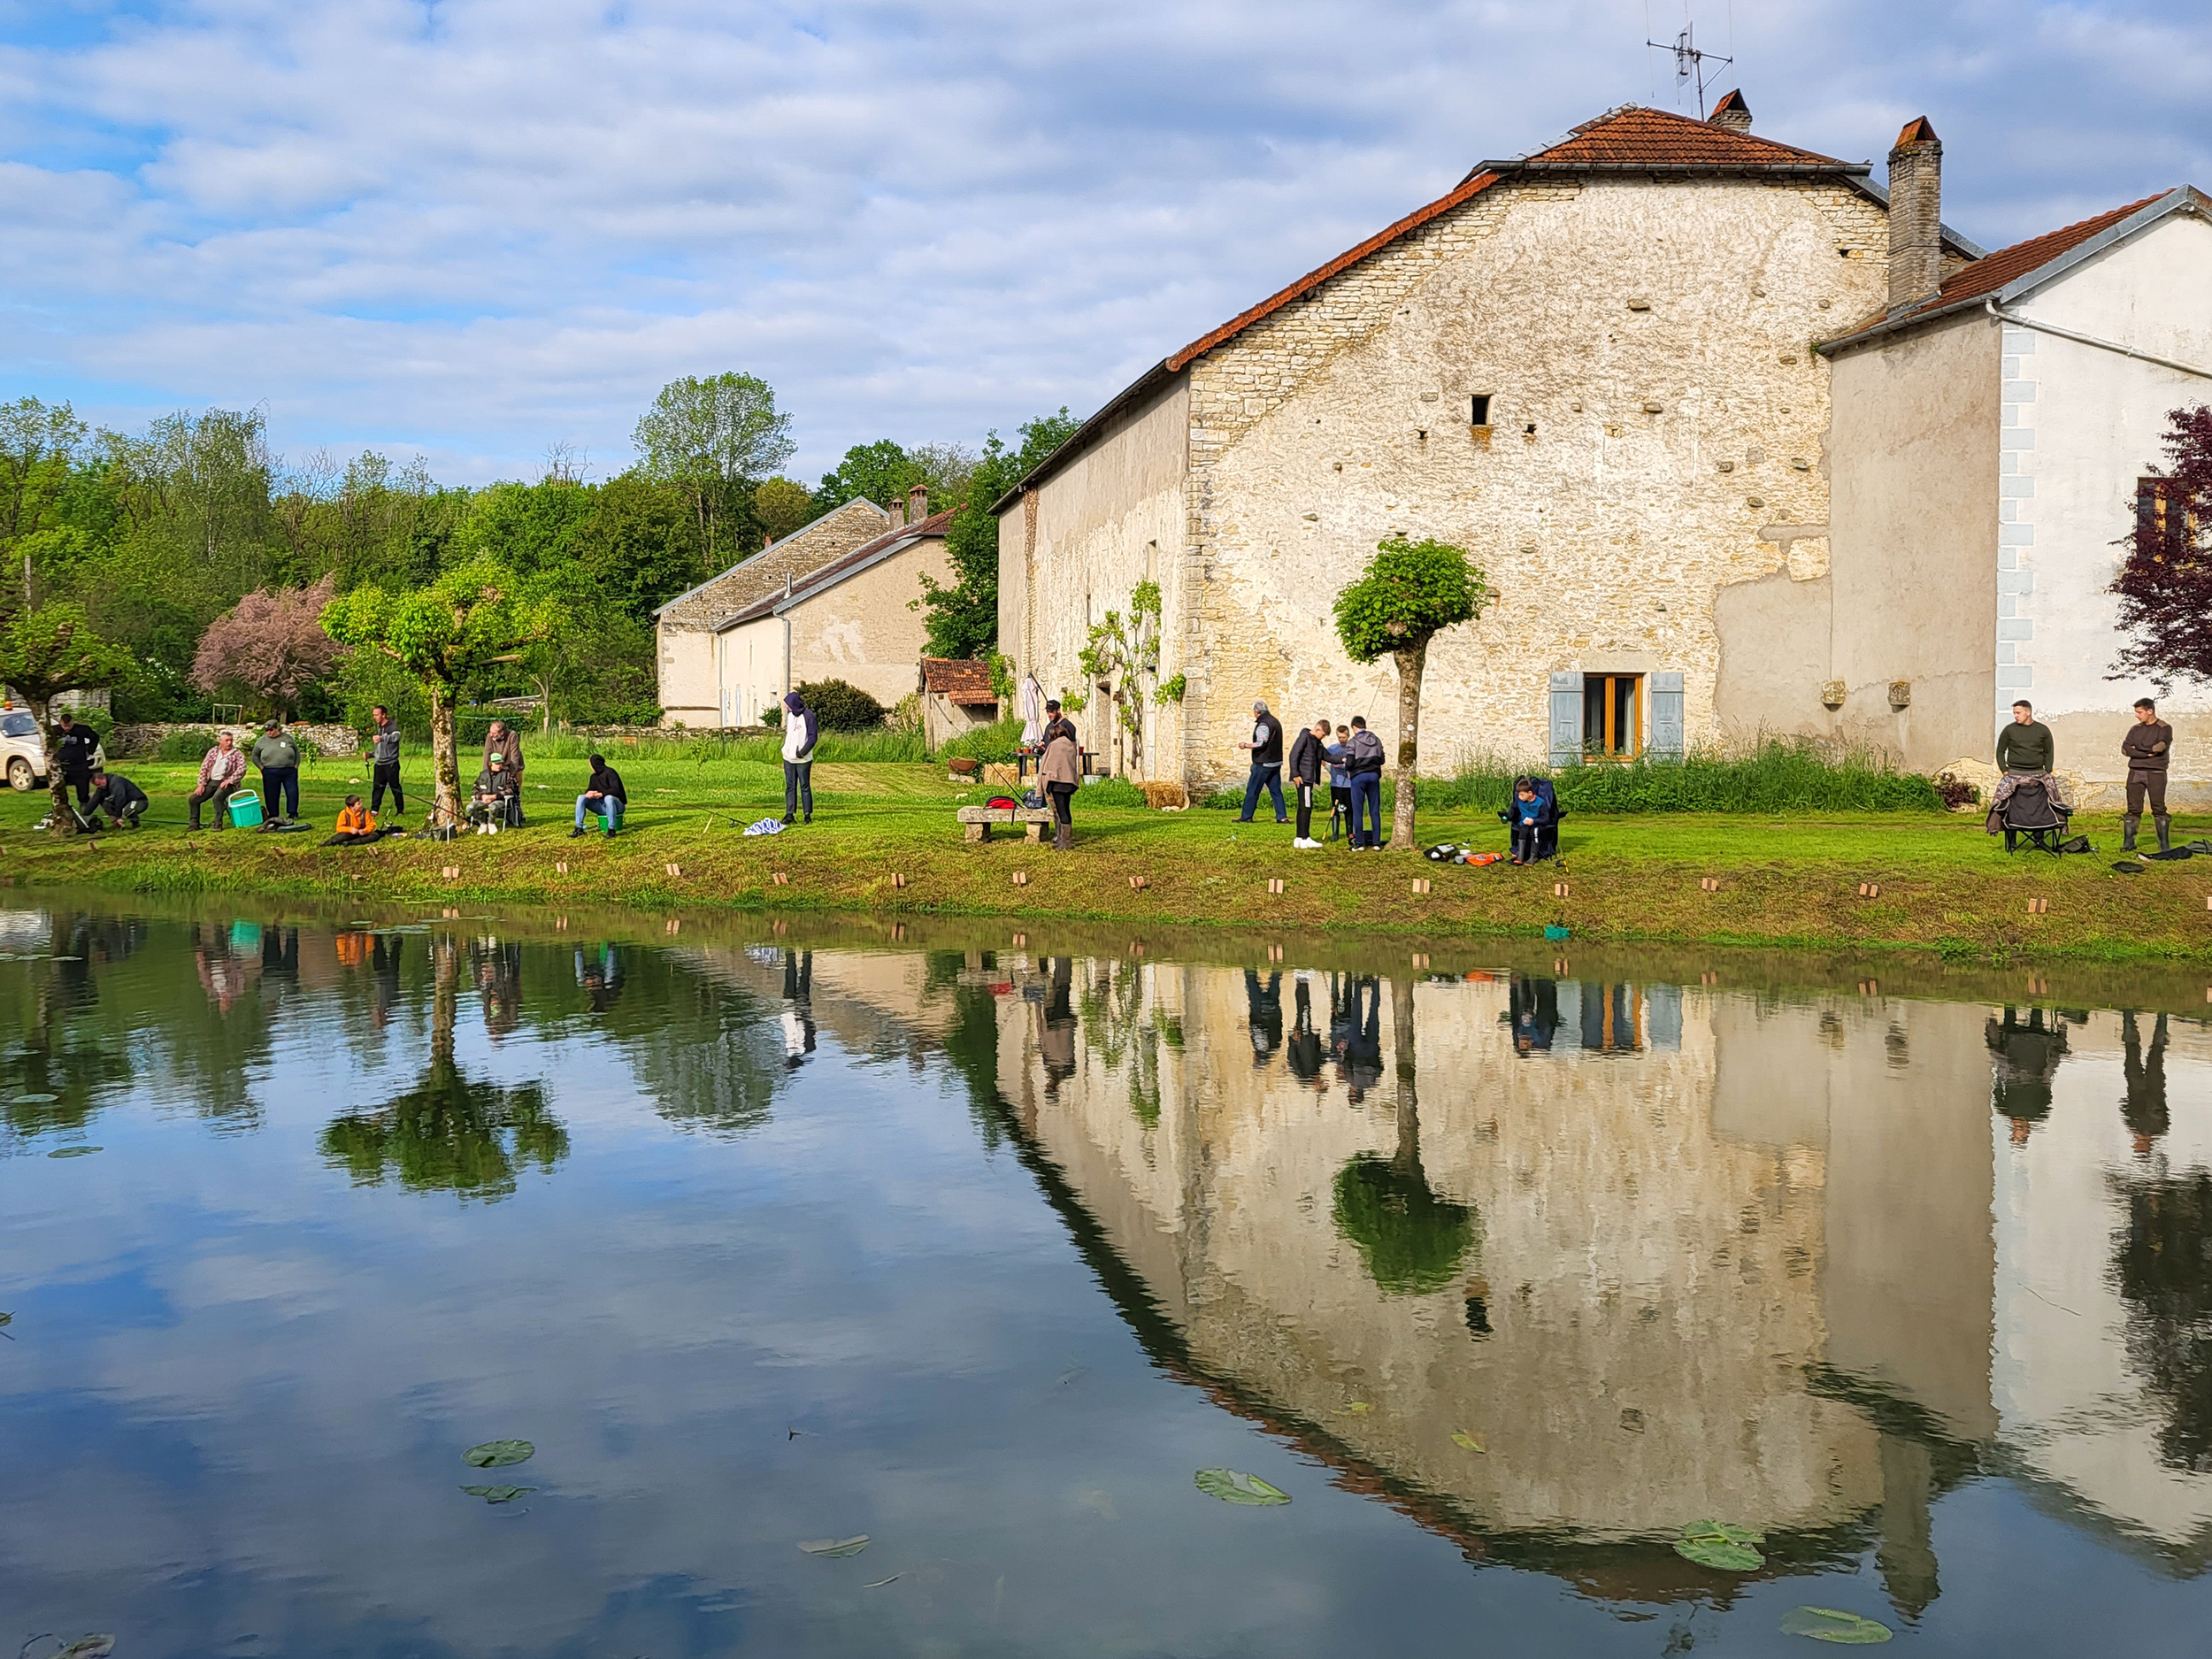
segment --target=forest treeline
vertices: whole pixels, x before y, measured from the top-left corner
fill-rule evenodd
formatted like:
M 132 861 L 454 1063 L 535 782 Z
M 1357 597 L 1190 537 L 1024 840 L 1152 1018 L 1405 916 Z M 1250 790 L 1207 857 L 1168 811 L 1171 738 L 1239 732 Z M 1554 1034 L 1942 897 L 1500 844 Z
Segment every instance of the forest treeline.
M 0 590 L 8 606 L 73 608 L 129 659 L 111 691 L 117 721 L 202 720 L 232 703 L 308 719 L 363 721 L 371 703 L 384 702 L 418 727 L 426 713 L 420 684 L 380 652 L 334 652 L 319 672 L 286 676 L 273 693 L 256 661 L 284 657 L 286 615 L 311 616 L 311 604 L 365 587 L 403 595 L 488 560 L 558 611 L 563 626 L 472 690 L 476 696 L 541 695 L 554 720 L 603 725 L 656 719 L 652 612 L 660 603 L 856 495 L 886 503 L 921 483 L 937 511 L 954 506 L 956 585 L 926 594 L 933 652 L 959 656 L 987 654 L 995 633 L 995 528 L 987 507 L 1074 428 L 1066 410 L 1023 424 L 1013 439 L 904 447 L 888 439 L 855 447 L 812 488 L 782 475 L 794 449 L 772 388 L 753 376 L 730 373 L 671 382 L 635 426 L 634 465 L 603 481 L 591 481 L 573 452 L 555 445 L 537 479 L 472 488 L 438 484 L 419 458 L 403 463 L 371 450 L 342 461 L 320 450 L 290 463 L 272 449 L 263 411 L 214 409 L 167 415 L 133 434 L 89 427 L 69 407 L 27 397 L 0 405 Z M 266 652 L 255 650 L 255 627 L 268 628 Z

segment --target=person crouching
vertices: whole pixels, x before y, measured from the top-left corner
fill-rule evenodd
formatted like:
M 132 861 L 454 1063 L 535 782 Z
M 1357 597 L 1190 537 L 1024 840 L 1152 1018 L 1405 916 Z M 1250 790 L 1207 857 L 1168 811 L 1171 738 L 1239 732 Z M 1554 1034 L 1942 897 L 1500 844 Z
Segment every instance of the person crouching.
M 150 804 L 148 796 L 140 787 L 127 778 L 111 774 L 100 767 L 90 774 L 91 795 L 87 810 L 89 816 L 106 815 L 111 828 L 135 830 Z

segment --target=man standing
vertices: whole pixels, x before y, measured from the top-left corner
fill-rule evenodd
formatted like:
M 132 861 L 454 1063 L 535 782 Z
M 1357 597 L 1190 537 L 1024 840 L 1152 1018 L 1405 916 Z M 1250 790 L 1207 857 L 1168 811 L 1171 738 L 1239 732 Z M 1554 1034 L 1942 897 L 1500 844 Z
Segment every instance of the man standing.
M 518 732 L 502 721 L 494 720 L 488 729 L 485 744 L 485 757 L 487 771 L 495 755 L 501 760 L 503 775 L 511 786 L 512 795 L 507 819 L 509 826 L 519 826 L 525 820 L 521 807 L 521 794 L 524 785 L 524 762 Z
M 1325 718 L 1316 721 L 1310 729 L 1302 729 L 1293 742 L 1286 768 L 1297 798 L 1296 827 L 1293 846 L 1302 849 L 1318 849 L 1322 844 L 1310 834 L 1314 796 L 1323 774 L 1330 733 L 1329 722 Z
M 199 770 L 197 786 L 188 798 L 188 827 L 195 832 L 202 827 L 201 810 L 203 804 L 212 802 L 215 816 L 214 828 L 219 832 L 225 827 L 223 819 L 230 797 L 244 777 L 246 755 L 236 748 L 233 735 L 227 729 L 220 733 L 217 746 L 205 752 Z
M 88 810 L 95 757 L 98 745 L 96 734 L 89 728 L 77 724 L 70 712 L 63 711 L 58 717 L 58 736 L 57 741 L 58 765 L 64 785 L 75 787 L 80 810 Z
M 380 811 L 386 789 L 391 792 L 396 814 L 405 812 L 403 790 L 399 772 L 400 727 L 382 704 L 373 707 L 370 748 L 372 768 L 372 787 L 370 810 L 372 815 Z
M 1271 796 L 1277 824 L 1288 823 L 1280 775 L 1283 758 L 1283 736 L 1279 723 L 1274 720 L 1263 699 L 1252 705 L 1255 722 L 1251 741 L 1235 743 L 1236 748 L 1251 752 L 1251 764 L 1240 822 L 1251 823 L 1263 788 Z
M 1351 850 L 1379 850 L 1381 846 L 1381 776 L 1386 762 L 1385 749 L 1379 737 L 1367 728 L 1363 716 L 1353 717 L 1347 766 L 1351 789 Z
M 299 749 L 277 718 L 267 720 L 263 735 L 254 743 L 251 758 L 260 772 L 263 800 L 271 822 L 282 822 L 297 817 Z
M 2138 700 L 2133 708 L 2135 722 L 2124 737 L 2121 747 L 2128 763 L 2122 851 L 2133 851 L 2145 802 L 2147 796 L 2160 852 L 2170 851 L 2170 820 L 2166 805 L 2166 785 L 2173 733 L 2170 725 L 2159 719 L 2154 701 L 2147 697 Z
M 781 750 L 786 786 L 786 805 L 782 822 L 787 829 L 795 822 L 810 824 L 812 805 L 810 774 L 820 731 L 818 716 L 805 703 L 795 688 L 784 697 L 785 734 Z

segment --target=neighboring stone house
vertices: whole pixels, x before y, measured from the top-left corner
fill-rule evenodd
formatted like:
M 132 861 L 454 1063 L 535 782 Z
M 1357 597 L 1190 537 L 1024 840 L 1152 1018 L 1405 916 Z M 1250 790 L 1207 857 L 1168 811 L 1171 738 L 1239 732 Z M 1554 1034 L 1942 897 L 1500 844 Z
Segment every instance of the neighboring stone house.
M 945 549 L 950 511 L 926 517 L 926 493 L 918 486 L 904 506 L 914 520 L 895 526 L 715 620 L 713 633 L 717 681 L 732 724 L 757 724 L 794 686 L 831 679 L 845 680 L 891 708 L 914 691 L 918 664 L 926 647 L 926 620 L 918 604 L 924 574 L 948 587 L 956 578 Z
M 733 706 L 723 684 L 715 628 L 724 618 L 768 595 L 805 581 L 827 565 L 879 536 L 894 524 L 893 514 L 864 499 L 854 499 L 705 582 L 670 600 L 656 611 L 657 692 L 664 725 L 709 728 L 746 724 L 752 717 Z
M 1757 637 L 1724 638 L 1716 601 L 1730 585 L 1826 568 L 1828 369 L 1810 344 L 1878 306 L 1887 286 L 1887 199 L 1869 169 L 1755 136 L 1734 94 L 1705 122 L 1632 106 L 1599 118 L 1533 156 L 1481 164 L 1457 188 L 1163 361 L 1118 396 L 1000 503 L 1000 646 L 1051 691 L 1080 692 L 1087 627 L 1149 577 L 1163 592 L 1161 679 L 1186 684 L 1182 702 L 1150 712 L 1142 752 L 1154 776 L 1199 783 L 1240 772 L 1251 701 L 1263 696 L 1287 720 L 1394 718 L 1394 671 L 1349 663 L 1335 639 L 1331 603 L 1387 534 L 1439 537 L 1468 546 L 1501 596 L 1481 623 L 1442 635 L 1428 655 L 1421 764 L 1442 772 L 1472 752 L 1571 761 L 1584 753 L 1676 752 L 1722 732 L 1721 664 L 1757 657 Z M 1944 232 L 1941 257 L 1961 265 L 1982 250 Z
M 999 715 L 998 698 L 993 687 L 990 664 L 985 661 L 923 657 L 919 667 L 925 740 L 933 754 L 945 741 L 995 721 Z
M 1939 275 L 1928 239 L 1900 231 L 1911 253 L 1892 252 L 1888 305 L 1859 327 L 1820 347 L 1831 364 L 1832 573 L 1799 584 L 1771 579 L 1724 594 L 1721 634 L 1773 642 L 1741 664 L 1724 653 L 1722 700 L 1773 728 L 1831 733 L 1886 749 L 1920 771 L 1991 756 L 1994 726 L 2024 697 L 2057 736 L 2061 769 L 2084 779 L 2090 803 L 2116 803 L 2125 768 L 2118 750 L 2134 699 L 2156 688 L 2115 674 L 2117 602 L 2108 592 L 2134 513 L 2160 510 L 2156 472 L 2170 411 L 2212 400 L 2212 202 L 2186 186 L 2127 204 Z M 2212 689 L 2177 683 L 2160 708 L 2176 726 L 2175 776 L 2180 799 L 2212 803 Z M 1933 224 L 1939 199 L 1941 146 L 1925 121 L 1916 121 L 1891 154 L 1892 198 L 1900 223 Z

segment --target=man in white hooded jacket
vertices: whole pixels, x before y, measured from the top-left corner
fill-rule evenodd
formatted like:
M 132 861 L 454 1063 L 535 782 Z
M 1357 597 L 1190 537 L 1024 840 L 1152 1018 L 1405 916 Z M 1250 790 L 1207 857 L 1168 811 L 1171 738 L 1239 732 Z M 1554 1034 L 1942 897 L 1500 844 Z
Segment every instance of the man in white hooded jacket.
M 795 822 L 810 824 L 812 807 L 810 776 L 812 761 L 820 737 L 818 718 L 795 689 L 784 697 L 785 734 L 781 750 L 786 787 L 786 804 L 782 821 L 787 829 Z

